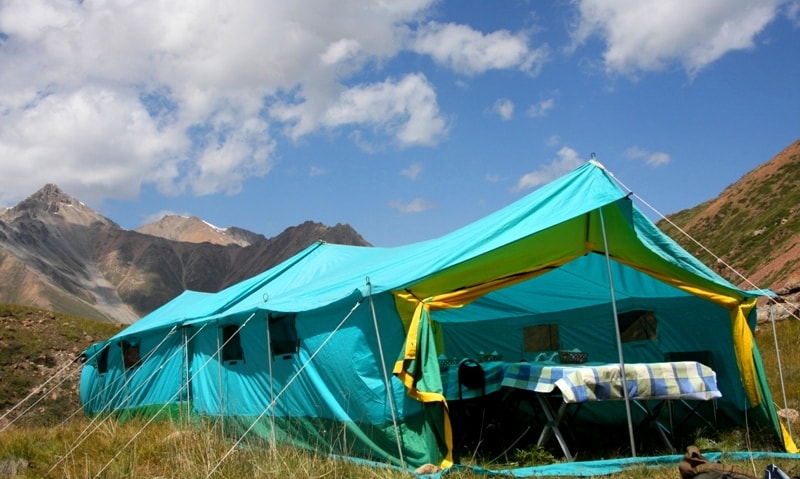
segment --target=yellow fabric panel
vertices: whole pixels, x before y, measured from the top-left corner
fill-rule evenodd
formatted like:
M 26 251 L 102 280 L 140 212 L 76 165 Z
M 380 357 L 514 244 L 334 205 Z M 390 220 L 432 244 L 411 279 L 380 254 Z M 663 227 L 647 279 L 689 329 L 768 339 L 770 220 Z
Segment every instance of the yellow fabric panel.
M 413 360 L 419 359 L 417 355 L 417 347 L 420 340 L 418 336 L 420 321 L 429 321 L 433 323 L 430 317 L 431 310 L 437 310 L 462 307 L 492 291 L 513 285 L 545 273 L 552 268 L 563 263 L 558 263 L 536 271 L 523 273 L 489 282 L 472 287 L 421 300 L 408 293 L 395 293 L 396 303 L 415 304 L 414 312 L 407 333 L 403 358 L 395 363 L 393 372 L 401 381 L 407 389 L 407 394 L 416 400 L 423 402 L 441 402 L 444 407 L 444 425 L 446 444 L 448 451 L 447 456 L 443 462 L 441 467 L 449 467 L 452 463 L 452 453 L 453 449 L 452 432 L 446 400 L 442 393 L 422 391 L 417 388 L 417 377 L 414 372 L 407 369 Z M 421 370 L 422 374 L 432 369 L 439 375 L 438 362 L 431 368 L 422 365 Z M 437 348 L 441 351 L 441 345 L 437 337 Z
M 414 399 L 421 402 L 442 402 L 444 412 L 443 417 L 447 453 L 439 467 L 446 468 L 453 465 L 453 444 L 452 429 L 446 399 L 443 394 L 435 392 L 417 390 L 417 379 L 413 371 L 408 370 L 407 366 L 412 360 L 417 359 L 417 351 L 419 328 L 420 321 L 424 320 L 429 321 L 429 307 L 425 302 L 419 301 L 413 315 L 412 323 L 407 335 L 403 359 L 396 361 L 393 372 L 401 381 L 407 389 L 407 394 Z M 438 362 L 435 366 L 438 375 Z M 422 372 L 426 370 L 423 365 Z
M 433 276 L 410 286 L 406 293 L 416 297 L 414 302 L 422 298 L 437 298 L 444 293 L 467 290 L 478 285 L 485 284 L 487 279 L 508 277 L 522 272 L 539 271 L 548 267 L 556 267 L 586 252 L 585 235 L 587 215 L 583 215 L 541 231 L 452 267 L 438 272 Z M 404 317 L 400 308 L 401 317 L 409 318 L 408 309 Z
M 702 289 L 706 295 L 722 295 L 718 300 L 712 300 L 716 304 L 722 304 L 730 298 L 736 304 L 745 297 L 737 299 L 731 296 L 735 291 L 694 274 L 678 265 L 668 262 L 651 250 L 643 243 L 639 239 L 624 211 L 614 205 L 609 205 L 602 208 L 602 218 L 599 210 L 593 211 L 590 215 L 588 237 L 587 241 L 596 245 L 594 251 L 605 254 L 604 244 L 608 244 L 608 253 L 614 260 L 663 280 L 670 279 L 670 284 L 680 283 L 696 288 Z
M 784 446 L 786 452 L 792 453 L 796 453 L 800 452 L 791 435 L 782 422 L 780 425 L 783 438 Z
M 404 366 L 404 360 L 415 359 L 416 357 L 416 347 L 418 340 L 418 334 L 419 330 L 418 326 L 425 306 L 424 302 L 419 301 L 415 306 L 411 323 L 407 329 L 407 333 L 404 348 L 404 353 L 403 360 L 398 360 L 393 371 L 395 375 L 399 375 L 405 373 Z M 404 381 L 408 389 L 414 387 L 413 383 L 409 384 Z

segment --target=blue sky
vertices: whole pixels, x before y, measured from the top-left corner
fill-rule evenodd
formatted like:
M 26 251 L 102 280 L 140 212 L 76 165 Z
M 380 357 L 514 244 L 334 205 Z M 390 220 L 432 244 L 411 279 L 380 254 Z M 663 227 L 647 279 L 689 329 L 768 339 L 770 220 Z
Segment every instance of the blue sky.
M 674 213 L 711 198 L 800 137 L 800 0 L 765 0 L 582 0 L 551 2 L 518 0 L 300 1 L 169 1 L 11 0 L 0 2 L 0 206 L 11 206 L 51 182 L 129 230 L 168 214 L 195 215 L 219 227 L 239 226 L 271 237 L 301 222 L 348 223 L 375 246 L 396 246 L 440 236 L 502 207 L 587 160 L 592 154 L 626 185 L 662 214 Z

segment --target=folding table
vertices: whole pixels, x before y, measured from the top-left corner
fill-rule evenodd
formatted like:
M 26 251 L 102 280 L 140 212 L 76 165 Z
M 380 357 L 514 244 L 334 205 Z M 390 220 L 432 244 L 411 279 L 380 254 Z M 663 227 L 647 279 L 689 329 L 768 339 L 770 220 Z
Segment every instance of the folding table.
M 543 445 L 551 434 L 555 436 L 568 461 L 573 459 L 562 433 L 561 424 L 568 405 L 592 401 L 621 400 L 625 399 L 621 378 L 622 368 L 620 364 L 557 364 L 520 362 L 507 364 L 501 386 L 534 391 L 547 419 L 539 438 L 538 444 Z M 629 399 L 646 413 L 645 421 L 652 421 L 667 446 L 672 447 L 665 433 L 666 427 L 658 421 L 658 415 L 668 400 L 695 400 L 706 401 L 721 397 L 716 380 L 716 373 L 709 367 L 694 361 L 624 364 L 625 382 Z M 557 390 L 563 399 L 555 412 L 546 398 Z M 654 408 L 647 407 L 646 400 L 660 400 Z

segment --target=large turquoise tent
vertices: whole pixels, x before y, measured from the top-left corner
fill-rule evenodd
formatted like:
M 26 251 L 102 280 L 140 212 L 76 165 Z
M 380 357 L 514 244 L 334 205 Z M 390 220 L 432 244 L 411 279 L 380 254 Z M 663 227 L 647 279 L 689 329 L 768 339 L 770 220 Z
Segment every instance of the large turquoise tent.
M 497 212 L 440 238 L 395 248 L 361 247 L 315 243 L 280 265 L 215 294 L 188 291 L 111 338 L 87 349 L 81 384 L 81 397 L 86 413 L 153 414 L 163 411 L 222 419 L 228 432 L 307 446 L 333 454 L 360 457 L 396 465 L 453 464 L 452 428 L 442 382 L 439 358 L 475 358 L 481 351 L 530 362 L 543 353 L 527 346 L 537 343 L 531 332 L 557 329 L 557 349 L 579 349 L 595 362 L 649 363 L 663 361 L 667 354 L 702 351 L 712 357 L 721 395 L 713 411 L 735 423 L 766 426 L 789 453 L 798 451 L 778 419 L 753 338 L 756 322 L 756 300 L 764 291 L 743 291 L 719 276 L 668 238 L 633 204 L 629 193 L 594 159 Z M 621 316 L 647 310 L 654 333 L 621 344 L 618 334 Z

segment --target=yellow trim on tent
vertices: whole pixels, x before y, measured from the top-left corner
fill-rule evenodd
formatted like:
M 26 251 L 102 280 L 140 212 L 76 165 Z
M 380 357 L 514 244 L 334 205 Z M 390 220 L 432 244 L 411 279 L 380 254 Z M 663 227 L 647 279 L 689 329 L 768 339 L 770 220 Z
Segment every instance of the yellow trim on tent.
M 757 298 L 749 298 L 741 303 L 735 298 L 690 285 L 682 281 L 648 270 L 648 273 L 688 293 L 710 301 L 729 310 L 731 322 L 731 330 L 737 364 L 744 389 L 752 406 L 758 406 L 764 401 L 758 386 L 757 370 L 753 356 L 753 348 L 754 338 L 746 320 L 748 314 L 756 306 Z M 791 453 L 796 453 L 800 452 L 791 435 L 783 423 L 779 421 L 785 450 Z
M 420 359 L 418 353 L 420 323 L 423 319 L 435 325 L 430 316 L 431 311 L 462 307 L 490 292 L 522 282 L 545 273 L 550 270 L 553 265 L 533 271 L 519 274 L 421 300 L 410 293 L 395 293 L 395 297 L 402 304 L 416 304 L 411 322 L 408 328 L 403 358 L 395 363 L 393 372 L 401 381 L 407 389 L 407 394 L 411 397 L 422 402 L 442 402 L 444 409 L 444 426 L 447 455 L 440 465 L 444 468 L 449 467 L 453 464 L 453 444 L 452 431 L 446 399 L 442 393 L 434 392 L 420 391 L 417 386 L 419 379 L 416 373 L 420 372 L 424 375 L 425 365 L 412 371 L 411 364 Z M 442 348 L 440 335 L 436 334 L 435 343 L 438 352 Z M 438 363 L 432 365 L 439 375 Z
M 408 396 L 420 402 L 441 402 L 444 408 L 444 421 L 445 441 L 448 453 L 440 465 L 443 469 L 453 465 L 453 444 L 452 431 L 446 399 L 442 393 L 421 391 L 417 387 L 417 379 L 413 373 L 406 368 L 406 364 L 417 359 L 417 349 L 420 321 L 424 315 L 429 322 L 430 306 L 423 301 L 419 301 L 415 310 L 407 337 L 403 359 L 396 361 L 393 372 L 401 381 L 407 389 Z
M 441 467 L 452 465 L 452 432 L 446 400 L 442 393 L 418 390 L 417 385 L 420 378 L 417 374 L 424 374 L 425 365 L 411 366 L 413 362 L 422 359 L 417 356 L 420 322 L 424 316 L 438 354 L 443 348 L 440 331 L 430 317 L 430 311 L 462 307 L 488 293 L 538 276 L 573 259 L 569 257 L 560 259 L 531 271 L 522 272 L 454 291 L 421 299 L 408 290 L 404 292 L 394 292 L 396 308 L 406 328 L 407 333 L 403 359 L 397 361 L 393 372 L 404 384 L 410 397 L 423 402 L 439 402 L 443 404 L 445 437 L 448 454 Z M 731 330 L 737 363 L 744 390 L 752 406 L 759 406 L 764 401 L 758 385 L 757 370 L 753 356 L 753 335 L 746 321 L 747 315 L 756 304 L 757 298 L 740 299 L 702 287 L 631 262 L 616 256 L 615 260 L 642 271 L 692 295 L 705 299 L 730 310 Z M 780 423 L 785 449 L 789 452 L 799 452 L 784 424 Z M 587 241 L 584 245 L 587 251 L 591 249 L 592 243 Z M 433 367 L 439 374 L 437 362 Z M 412 318 L 408 322 L 409 312 Z
M 744 389 L 752 406 L 760 405 L 763 401 L 757 383 L 756 367 L 752 355 L 753 337 L 746 321 L 746 315 L 756 304 L 756 298 L 751 298 L 742 303 L 735 298 L 711 291 L 702 288 L 648 269 L 647 273 L 681 290 L 698 297 L 705 299 L 729 310 L 731 325 L 731 329 L 737 363 Z

